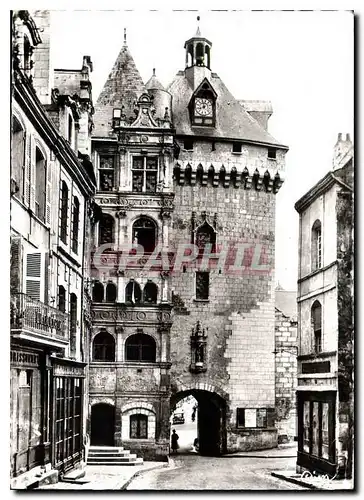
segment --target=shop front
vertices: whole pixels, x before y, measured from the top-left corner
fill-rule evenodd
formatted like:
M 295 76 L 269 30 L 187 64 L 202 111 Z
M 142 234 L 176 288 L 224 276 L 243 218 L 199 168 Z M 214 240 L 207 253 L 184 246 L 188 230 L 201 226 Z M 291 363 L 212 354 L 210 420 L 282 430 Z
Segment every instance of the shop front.
M 297 466 L 313 471 L 335 475 L 337 466 L 336 461 L 335 431 L 336 391 L 297 391 L 298 417 L 298 445 Z
M 52 449 L 52 465 L 63 474 L 75 467 L 81 462 L 83 454 L 83 407 L 85 384 L 85 363 L 67 359 L 57 358 L 51 358 L 52 366 L 52 411 L 53 415 L 52 438 L 54 445 Z

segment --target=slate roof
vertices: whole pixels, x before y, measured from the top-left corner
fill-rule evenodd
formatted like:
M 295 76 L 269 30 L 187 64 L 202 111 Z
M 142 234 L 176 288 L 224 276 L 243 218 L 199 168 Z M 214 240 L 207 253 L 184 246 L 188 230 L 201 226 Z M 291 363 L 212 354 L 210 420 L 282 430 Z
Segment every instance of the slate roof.
M 191 126 L 188 108 L 188 106 L 194 91 L 185 75 L 184 71 L 179 71 L 172 82 L 166 89 L 173 95 L 172 104 L 173 124 L 176 129 L 177 135 L 187 135 L 204 136 L 229 139 L 233 139 L 275 146 L 279 148 L 288 149 L 288 147 L 283 145 L 279 142 L 260 126 L 258 122 L 253 118 L 249 114 L 234 97 L 229 91 L 219 76 L 215 73 L 211 73 L 211 77 L 210 82 L 217 95 L 216 108 L 216 127 L 203 127 Z
M 292 320 L 297 320 L 297 291 L 277 290 L 276 288 L 275 293 L 275 307 L 284 314 L 284 315 Z
M 147 90 L 161 90 L 165 91 L 165 89 L 163 85 L 160 82 L 155 75 L 154 70 L 152 76 L 148 81 L 145 86 Z
M 135 120 L 134 105 L 142 93 L 146 93 L 147 91 L 127 46 L 124 44 L 118 56 L 111 72 L 95 105 L 94 124 L 93 137 L 109 137 L 110 135 L 113 112 L 113 108 L 120 108 L 124 105 L 124 112 L 128 119 L 132 116 Z

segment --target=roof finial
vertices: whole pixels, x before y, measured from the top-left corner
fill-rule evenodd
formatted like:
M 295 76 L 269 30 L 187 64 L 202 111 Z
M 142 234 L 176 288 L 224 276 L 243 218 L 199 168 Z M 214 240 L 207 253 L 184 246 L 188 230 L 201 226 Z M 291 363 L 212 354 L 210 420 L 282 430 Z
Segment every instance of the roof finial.
M 198 24 L 197 27 L 196 36 L 201 36 L 200 28 L 199 26 L 200 16 L 197 16 L 197 20 Z
M 155 72 L 155 68 L 153 68 L 153 76 L 155 77 L 156 76 Z
M 126 35 L 126 28 L 124 28 L 124 46 L 128 45 L 127 44 Z

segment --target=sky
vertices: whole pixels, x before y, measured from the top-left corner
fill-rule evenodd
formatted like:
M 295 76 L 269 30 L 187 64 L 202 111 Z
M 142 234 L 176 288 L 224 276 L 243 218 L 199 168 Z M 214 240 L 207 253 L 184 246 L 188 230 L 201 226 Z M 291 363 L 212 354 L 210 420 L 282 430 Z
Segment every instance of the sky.
M 201 34 L 212 42 L 211 69 L 220 76 L 236 99 L 270 100 L 273 106 L 273 114 L 268 123 L 268 131 L 278 140 L 290 148 L 286 156 L 285 181 L 277 195 L 276 224 L 276 279 L 285 289 L 295 290 L 297 286 L 298 240 L 298 217 L 293 204 L 332 168 L 333 149 L 339 132 L 353 134 L 354 92 L 354 56 L 353 15 L 347 11 L 206 11 L 174 11 L 166 9 L 151 11 L 145 9 L 133 11 L 112 10 L 52 11 L 52 60 L 55 68 L 80 69 L 83 55 L 91 56 L 94 67 L 91 77 L 95 102 L 123 45 L 124 29 L 127 28 L 127 43 L 144 83 L 151 77 L 153 68 L 162 84 L 167 86 L 178 71 L 184 69 L 185 59 L 184 42 L 195 34 L 198 14 L 201 18 L 200 26 Z

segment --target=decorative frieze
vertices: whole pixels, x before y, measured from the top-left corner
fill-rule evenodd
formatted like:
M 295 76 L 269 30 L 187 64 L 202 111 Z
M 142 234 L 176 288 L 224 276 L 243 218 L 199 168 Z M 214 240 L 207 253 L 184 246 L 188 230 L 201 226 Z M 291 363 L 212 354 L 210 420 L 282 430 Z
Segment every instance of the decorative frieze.
M 134 323 L 138 323 L 142 322 L 149 323 L 158 323 L 162 322 L 167 323 L 171 323 L 171 313 L 168 311 L 149 310 L 146 308 L 142 310 L 137 310 L 133 309 L 129 310 L 118 308 L 107 310 L 101 307 L 94 307 L 91 314 L 94 322 L 101 321 L 108 321 L 112 322 L 119 321 Z

